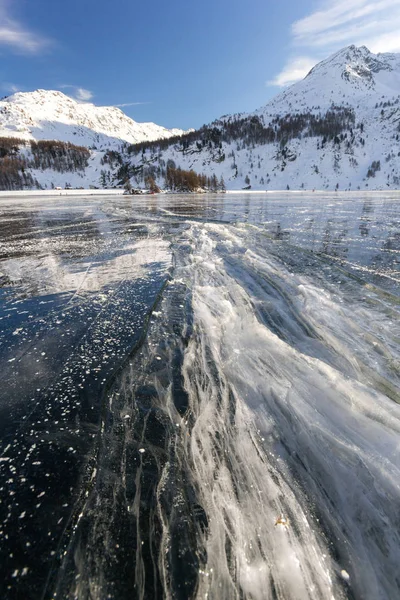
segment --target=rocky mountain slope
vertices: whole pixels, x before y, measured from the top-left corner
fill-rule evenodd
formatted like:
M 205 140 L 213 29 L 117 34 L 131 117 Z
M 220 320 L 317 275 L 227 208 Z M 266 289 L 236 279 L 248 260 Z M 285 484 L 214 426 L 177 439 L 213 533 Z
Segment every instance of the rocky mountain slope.
M 6 137 L 10 136 L 24 139 L 45 140 L 58 140 L 88 147 L 107 148 L 118 146 L 124 141 L 132 144 L 140 142 L 166 138 L 184 133 L 180 128 L 170 130 L 153 123 L 138 123 L 123 113 L 118 107 L 99 107 L 89 103 L 79 103 L 59 91 L 35 90 L 37 91 L 24 93 L 20 92 L 0 100 L 0 137 Z
M 254 113 L 226 116 L 203 128 L 182 138 L 159 143 L 141 144 L 131 149 L 132 181 L 140 184 L 141 178 L 150 172 L 162 183 L 168 164 L 224 178 L 227 189 L 241 189 L 249 186 L 253 189 L 365 189 L 400 188 L 400 54 L 373 54 L 365 47 L 349 46 L 315 66 L 303 80 L 291 86 Z

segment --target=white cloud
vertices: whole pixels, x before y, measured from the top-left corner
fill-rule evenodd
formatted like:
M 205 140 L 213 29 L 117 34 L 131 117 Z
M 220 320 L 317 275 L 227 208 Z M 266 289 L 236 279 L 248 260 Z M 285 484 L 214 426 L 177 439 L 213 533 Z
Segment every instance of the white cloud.
M 301 42 L 306 40 L 307 44 L 313 43 L 313 38 L 308 37 L 311 35 L 320 35 L 327 31 L 337 30 L 340 32 L 341 28 L 346 27 L 350 24 L 364 25 L 369 25 L 370 21 L 374 21 L 377 14 L 389 9 L 393 9 L 398 2 L 395 0 L 381 0 L 374 2 L 367 0 L 335 0 L 328 4 L 325 2 L 321 9 L 302 19 L 296 22 L 292 26 L 292 31 L 296 40 Z
M 382 52 L 400 52 L 400 36 L 398 32 L 390 32 L 386 33 L 382 33 L 371 39 L 367 44 L 370 50 L 375 53 Z
M 269 84 L 282 86 L 300 79 L 304 76 L 304 71 L 301 67 L 305 54 L 309 62 L 304 65 L 313 65 L 341 48 L 353 44 L 357 46 L 365 45 L 373 52 L 395 52 L 400 51 L 400 0 L 324 0 L 319 2 L 316 10 L 310 14 L 292 24 L 291 31 L 293 48 L 297 50 L 295 56 Z
M 282 87 L 289 85 L 305 77 L 313 66 L 315 65 L 315 60 L 305 57 L 297 57 L 288 62 L 281 72 L 272 80 L 268 82 L 271 85 Z
M 90 91 L 86 89 L 78 87 L 79 88 L 76 88 L 75 96 L 77 100 L 82 102 L 86 102 L 92 99 L 94 94 Z
M 64 84 L 57 86 L 61 89 L 70 89 L 74 91 L 70 95 L 71 97 L 79 102 L 88 102 L 93 98 L 94 94 L 89 90 L 78 86 L 67 84 Z
M 43 36 L 28 29 L 21 23 L 12 17 L 9 10 L 9 2 L 6 0 L 0 0 L 0 46 L 6 46 L 19 53 L 32 54 L 38 54 L 51 44 L 50 40 Z

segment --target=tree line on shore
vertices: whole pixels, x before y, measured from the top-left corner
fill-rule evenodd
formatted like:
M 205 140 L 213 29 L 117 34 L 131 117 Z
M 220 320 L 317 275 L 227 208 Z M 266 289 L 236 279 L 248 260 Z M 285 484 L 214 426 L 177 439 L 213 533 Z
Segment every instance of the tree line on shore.
M 203 174 L 199 174 L 192 170 L 184 170 L 179 167 L 177 168 L 170 166 L 166 169 L 165 184 L 165 188 L 170 191 L 177 192 L 193 192 L 206 191 L 217 192 L 226 190 L 224 181 L 222 175 L 219 180 L 214 173 L 211 177 Z M 148 174 L 144 176 L 144 183 L 147 189 L 152 193 L 156 193 L 160 192 L 160 188 L 152 174 Z M 132 185 L 130 179 L 126 178 L 124 186 L 127 191 L 132 191 Z
M 176 168 L 169 166 L 167 168 L 165 180 L 165 187 L 172 191 L 189 192 L 193 192 L 201 189 L 205 189 L 214 192 L 221 191 L 225 191 L 225 185 L 222 175 L 219 181 L 214 173 L 211 177 L 204 174 L 199 174 L 192 170 L 184 170 L 180 168 Z
M 60 173 L 82 171 L 87 167 L 91 152 L 85 147 L 75 145 L 71 143 L 52 140 L 42 140 L 38 141 L 9 137 L 0 137 L 0 190 L 15 190 L 35 187 L 40 189 L 40 184 L 27 169 L 43 170 L 51 169 Z

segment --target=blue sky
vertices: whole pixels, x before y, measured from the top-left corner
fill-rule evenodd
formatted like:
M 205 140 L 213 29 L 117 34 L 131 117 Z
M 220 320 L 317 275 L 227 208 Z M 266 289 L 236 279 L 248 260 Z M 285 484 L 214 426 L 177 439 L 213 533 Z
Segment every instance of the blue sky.
M 127 114 L 138 121 L 152 121 L 168 127 L 197 127 L 223 114 L 255 110 L 285 86 L 304 76 L 315 63 L 348 44 L 367 45 L 373 52 L 400 51 L 400 0 L 245 0 L 204 0 L 197 2 L 178 0 L 143 2 L 128 0 L 0 0 L 0 95 L 40 88 L 59 89 L 81 101 L 90 101 L 100 105 L 120 105 Z

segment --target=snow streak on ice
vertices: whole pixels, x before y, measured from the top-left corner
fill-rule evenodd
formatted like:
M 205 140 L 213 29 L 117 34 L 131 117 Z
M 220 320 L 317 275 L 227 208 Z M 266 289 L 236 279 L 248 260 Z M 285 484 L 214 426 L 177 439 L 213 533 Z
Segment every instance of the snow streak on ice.
M 328 598 L 339 593 L 340 577 L 358 597 L 394 597 L 398 591 L 397 572 L 400 524 L 395 508 L 400 494 L 398 436 L 400 432 L 400 408 L 377 390 L 382 382 L 376 372 L 398 361 L 394 323 L 382 323 L 379 312 L 368 307 L 376 298 L 356 298 L 359 293 L 349 281 L 345 294 L 336 291 L 335 283 L 322 290 L 315 271 L 319 264 L 311 259 L 307 269 L 307 257 L 296 251 L 297 256 L 276 251 L 240 230 L 218 225 L 193 229 L 194 245 L 190 277 L 193 281 L 195 333 L 185 354 L 184 373 L 195 421 L 185 450 L 210 524 L 204 542 L 207 558 L 200 580 L 199 597 L 221 590 L 221 597 L 282 598 Z M 384 339 L 385 359 L 380 361 L 382 346 L 378 339 Z

